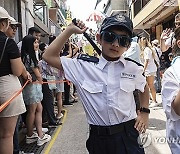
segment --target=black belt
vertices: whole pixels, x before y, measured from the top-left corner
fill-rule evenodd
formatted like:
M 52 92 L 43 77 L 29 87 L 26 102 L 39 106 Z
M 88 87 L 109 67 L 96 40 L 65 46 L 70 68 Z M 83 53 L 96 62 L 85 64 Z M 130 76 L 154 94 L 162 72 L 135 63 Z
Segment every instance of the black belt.
M 135 121 L 135 119 L 132 120 L 118 124 L 109 126 L 102 126 L 94 125 L 90 124 L 90 133 L 96 135 L 111 135 L 122 132 L 123 131 L 125 130 L 123 129 L 130 127 L 134 127 Z

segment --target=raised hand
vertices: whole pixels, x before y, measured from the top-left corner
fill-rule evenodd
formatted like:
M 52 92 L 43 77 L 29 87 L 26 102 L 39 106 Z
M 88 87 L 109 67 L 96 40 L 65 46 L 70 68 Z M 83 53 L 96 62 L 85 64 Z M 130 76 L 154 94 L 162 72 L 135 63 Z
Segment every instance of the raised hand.
M 170 28 L 166 28 L 165 31 L 164 29 L 161 35 L 161 39 L 165 40 L 169 38 L 171 36 L 169 36 L 171 32 L 172 32 Z
M 86 27 L 84 23 L 82 23 L 84 22 L 78 19 L 76 20 L 77 19 L 73 19 L 72 23 L 69 25 L 70 27 L 73 26 L 73 33 L 81 34 L 85 32 L 88 28 L 89 27 Z

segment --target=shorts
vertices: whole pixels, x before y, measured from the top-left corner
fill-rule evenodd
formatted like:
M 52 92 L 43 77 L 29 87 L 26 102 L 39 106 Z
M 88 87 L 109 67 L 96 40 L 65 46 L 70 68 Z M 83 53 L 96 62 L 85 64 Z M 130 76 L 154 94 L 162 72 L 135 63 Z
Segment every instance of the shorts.
M 13 95 L 14 94 L 21 89 L 21 85 L 19 80 L 18 77 L 11 74 L 10 74 L 8 75 L 7 75 L 0 77 L 0 105 L 1 105 L 12 97 Z M 11 117 L 19 115 L 25 112 L 26 110 L 26 108 L 23 100 L 22 93 L 21 93 L 16 97 L 15 97 L 7 107 L 1 112 L 0 113 L 0 117 Z
M 145 76 L 147 77 L 152 76 L 156 76 L 156 72 L 145 72 Z
M 43 97 L 42 89 L 42 85 L 40 84 L 34 84 L 31 83 L 27 84 L 23 91 L 23 96 L 25 104 L 28 105 L 32 104 L 39 103 L 42 101 Z
M 64 82 L 60 82 L 62 83 L 56 83 L 56 87 L 55 91 L 56 93 L 63 92 L 64 92 Z M 56 77 L 56 81 L 62 81 L 63 79 L 63 77 Z

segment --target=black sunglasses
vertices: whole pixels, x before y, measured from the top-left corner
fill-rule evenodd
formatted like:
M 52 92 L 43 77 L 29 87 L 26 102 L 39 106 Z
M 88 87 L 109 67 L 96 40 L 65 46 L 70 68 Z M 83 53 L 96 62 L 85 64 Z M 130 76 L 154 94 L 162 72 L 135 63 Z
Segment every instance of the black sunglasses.
M 132 39 L 129 37 L 125 35 L 118 35 L 112 32 L 108 31 L 102 31 L 101 34 L 102 38 L 107 42 L 109 43 L 113 43 L 117 38 L 118 40 L 118 42 L 120 46 L 125 47 L 129 47 L 129 46 L 131 43 Z
M 11 24 L 10 23 L 10 27 L 14 30 L 18 29 L 17 28 L 17 25 Z
M 180 22 L 175 22 L 176 27 L 177 26 L 180 26 Z

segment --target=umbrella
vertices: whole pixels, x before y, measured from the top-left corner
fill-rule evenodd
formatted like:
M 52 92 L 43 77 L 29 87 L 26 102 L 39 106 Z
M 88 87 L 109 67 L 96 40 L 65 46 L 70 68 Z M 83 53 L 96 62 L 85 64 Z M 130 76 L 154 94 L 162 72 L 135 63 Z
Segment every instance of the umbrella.
M 95 11 L 96 12 L 94 12 L 91 14 L 90 15 L 86 20 L 86 21 L 90 21 L 99 22 L 103 20 L 105 16 L 103 13 Z

